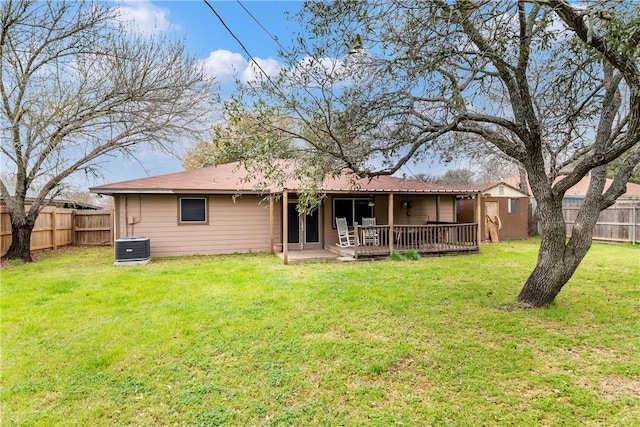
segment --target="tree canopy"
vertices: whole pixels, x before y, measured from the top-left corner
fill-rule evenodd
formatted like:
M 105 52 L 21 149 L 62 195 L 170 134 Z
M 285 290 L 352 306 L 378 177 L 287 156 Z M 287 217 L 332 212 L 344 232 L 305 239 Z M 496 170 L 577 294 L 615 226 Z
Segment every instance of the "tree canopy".
M 3 164 L 8 166 L 15 185 L 11 185 L 3 178 L 0 182 L 0 192 L 8 208 L 12 226 L 12 243 L 6 257 L 30 260 L 30 234 L 36 217 L 49 199 L 63 191 L 67 179 L 77 173 L 100 174 L 100 163 L 108 156 L 123 155 L 134 156 L 141 145 L 169 150 L 177 140 L 194 137 L 203 128 L 207 102 L 213 99 L 211 83 L 195 58 L 187 54 L 183 43 L 171 37 L 140 35 L 119 20 L 116 4 L 93 2 L 9 0 L 3 2 L 0 11 L 0 46 L 2 83 L 0 87 L 0 114 L 2 126 L 2 141 L 0 147 Z M 29 192 L 35 200 L 26 212 L 24 202 Z
M 532 306 L 548 305 L 568 281 L 591 245 L 591 233 L 599 212 L 612 204 L 624 191 L 626 183 L 640 160 L 640 70 L 638 63 L 640 32 L 640 5 L 618 0 L 586 1 L 576 5 L 563 0 L 515 1 L 508 0 L 404 2 L 403 1 L 336 2 L 306 2 L 298 18 L 306 30 L 282 55 L 287 65 L 276 80 L 267 78 L 244 88 L 228 107 L 229 114 L 249 108 L 261 115 L 283 117 L 292 125 L 283 130 L 312 148 L 304 155 L 337 168 L 347 168 L 360 175 L 394 174 L 404 165 L 427 158 L 436 152 L 442 156 L 488 148 L 517 163 L 526 171 L 538 208 L 542 239 L 538 263 L 517 299 Z M 565 241 L 565 227 L 561 207 L 563 194 L 589 172 L 592 183 L 569 241 Z M 611 162 L 625 156 L 613 179 L 613 185 L 604 190 L 605 178 Z
M 186 170 L 191 170 L 207 166 L 212 166 L 231 162 L 242 161 L 253 158 L 263 158 L 267 153 L 270 158 L 280 159 L 291 158 L 295 152 L 292 145 L 291 137 L 285 132 L 278 130 L 284 125 L 275 123 L 270 127 L 268 132 L 263 131 L 262 126 L 268 122 L 256 120 L 249 112 L 243 114 L 237 114 L 232 121 L 222 123 L 213 127 L 213 131 L 209 139 L 202 139 L 186 151 L 182 158 L 182 167 Z

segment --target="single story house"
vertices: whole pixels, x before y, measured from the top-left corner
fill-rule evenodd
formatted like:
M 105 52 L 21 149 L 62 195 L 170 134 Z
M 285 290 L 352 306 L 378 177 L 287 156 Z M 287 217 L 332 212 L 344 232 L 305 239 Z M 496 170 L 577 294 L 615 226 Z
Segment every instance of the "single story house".
M 324 181 L 319 189 L 327 196 L 312 213 L 298 214 L 298 194 L 300 184 L 294 181 L 278 186 L 257 187 L 260 182 L 236 162 L 217 166 L 96 186 L 89 190 L 94 193 L 113 196 L 115 204 L 115 239 L 136 236 L 150 238 L 151 256 L 168 256 L 263 251 L 283 251 L 286 264 L 289 251 L 327 249 L 352 257 L 386 255 L 392 251 L 414 249 L 425 253 L 478 251 L 480 238 L 476 220 L 460 225 L 456 211 L 456 198 L 461 197 L 475 197 L 480 193 L 473 189 L 460 189 L 390 176 L 382 176 L 371 179 L 356 179 L 348 173 Z M 352 239 L 349 244 L 340 244 L 335 218 L 346 218 Z M 363 218 L 373 219 L 374 225 L 362 228 Z M 364 234 L 375 235 L 376 239 L 366 239 Z
M 485 240 L 490 240 L 491 220 L 499 223 L 497 234 L 500 240 L 524 239 L 529 237 L 529 196 L 517 188 L 503 181 L 472 186 L 470 187 L 477 190 L 481 193 L 481 209 L 480 216 L 484 219 L 480 222 L 482 235 Z M 461 199 L 458 217 L 460 221 L 474 220 L 476 213 L 476 201 Z

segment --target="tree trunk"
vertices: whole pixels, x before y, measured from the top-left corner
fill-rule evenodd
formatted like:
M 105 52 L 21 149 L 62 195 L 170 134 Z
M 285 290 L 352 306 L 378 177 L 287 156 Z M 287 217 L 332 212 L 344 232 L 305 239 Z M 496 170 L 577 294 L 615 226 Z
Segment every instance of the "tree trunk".
M 534 307 L 541 307 L 550 305 L 563 287 L 569 280 L 578 267 L 591 246 L 593 229 L 597 221 L 601 208 L 598 204 L 599 196 L 589 198 L 583 203 L 574 224 L 570 239 L 567 241 L 562 209 L 561 198 L 552 202 L 544 201 L 538 205 L 538 211 L 542 232 L 542 238 L 536 266 L 526 281 L 517 299 L 521 303 Z
M 569 280 L 579 264 L 574 262 L 565 262 L 564 256 L 565 252 L 563 247 L 561 250 L 553 250 L 547 249 L 545 254 L 541 248 L 537 265 L 526 281 L 518 297 L 518 301 L 529 306 L 536 307 L 542 307 L 547 306 L 552 303 L 562 288 Z
M 32 260 L 30 247 L 31 245 L 31 234 L 35 224 L 35 221 L 25 217 L 15 220 L 11 217 L 12 242 L 7 252 L 3 257 L 7 259 L 21 259 L 26 262 L 31 262 Z
M 574 232 L 569 241 L 565 243 L 565 239 L 554 244 L 545 244 L 544 237 L 539 252 L 537 264 L 525 283 L 517 299 L 521 303 L 534 307 L 540 307 L 547 306 L 553 302 L 555 298 L 574 273 L 587 253 L 591 245 L 593 228 L 595 224 L 595 219 L 592 225 L 581 228 L 583 224 L 574 223 Z

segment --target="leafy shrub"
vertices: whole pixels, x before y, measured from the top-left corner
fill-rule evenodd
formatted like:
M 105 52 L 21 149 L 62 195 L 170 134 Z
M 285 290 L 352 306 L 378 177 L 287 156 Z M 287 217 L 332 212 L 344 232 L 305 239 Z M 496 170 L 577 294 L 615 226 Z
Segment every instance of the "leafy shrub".
M 392 260 L 396 261 L 400 261 L 404 259 L 404 257 L 400 252 L 396 251 L 395 251 L 391 253 L 390 258 Z
M 414 261 L 418 260 L 421 258 L 420 255 L 417 250 L 413 249 L 409 250 L 405 253 L 405 255 L 406 259 Z

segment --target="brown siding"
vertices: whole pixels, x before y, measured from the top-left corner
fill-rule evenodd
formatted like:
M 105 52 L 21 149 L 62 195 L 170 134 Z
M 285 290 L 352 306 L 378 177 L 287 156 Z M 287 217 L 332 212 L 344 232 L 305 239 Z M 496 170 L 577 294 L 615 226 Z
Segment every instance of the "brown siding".
M 509 198 L 501 197 L 490 197 L 482 196 L 481 203 L 481 234 L 484 238 L 486 230 L 484 221 L 485 215 L 485 201 L 494 201 L 499 202 L 499 214 L 502 225 L 502 229 L 498 233 L 500 240 L 524 239 L 529 237 L 528 230 L 528 197 L 519 197 L 519 212 L 509 213 L 508 208 Z M 475 206 L 476 202 L 473 198 L 466 200 L 461 200 L 460 205 L 461 206 L 458 218 L 458 223 L 466 223 L 475 222 Z
M 455 197 L 447 195 L 435 196 L 431 195 L 427 196 L 421 196 L 415 195 L 407 197 L 397 194 L 394 198 L 394 222 L 398 225 L 423 225 L 429 222 L 455 222 Z M 403 208 L 403 202 L 407 201 L 411 202 L 411 209 Z
M 230 195 L 207 195 L 208 205 L 208 224 L 178 224 L 178 195 L 121 195 L 116 198 L 116 239 L 131 236 L 149 237 L 151 244 L 151 256 L 169 256 L 260 251 L 270 250 L 269 219 L 269 203 L 260 196 L 241 196 L 234 201 Z M 394 198 L 394 222 L 398 225 L 421 225 L 429 221 L 455 222 L 455 197 L 447 195 L 440 196 L 440 215 L 436 214 L 436 196 L 412 195 L 409 199 L 412 203 L 412 207 L 407 217 L 407 209 L 401 206 L 404 196 L 397 194 Z M 321 208 L 322 234 L 321 241 L 326 245 L 334 245 L 337 241 L 337 233 L 333 224 L 333 196 L 329 196 Z M 379 225 L 388 225 L 388 195 L 375 195 L 374 214 Z M 274 202 L 274 243 L 282 243 L 282 200 Z M 334 197 L 362 197 L 362 195 L 350 195 L 343 194 Z M 188 195 L 194 197 L 200 195 Z
M 208 224 L 178 224 L 178 195 L 132 195 L 120 197 L 119 215 L 120 237 L 131 236 L 142 236 L 150 238 L 152 256 L 166 256 L 261 251 L 270 250 L 269 221 L 269 202 L 261 202 L 262 196 L 241 196 L 234 201 L 230 195 L 208 196 Z M 276 212 L 274 236 L 276 242 L 280 242 L 280 216 Z M 281 203 L 276 203 L 275 210 L 281 210 Z

